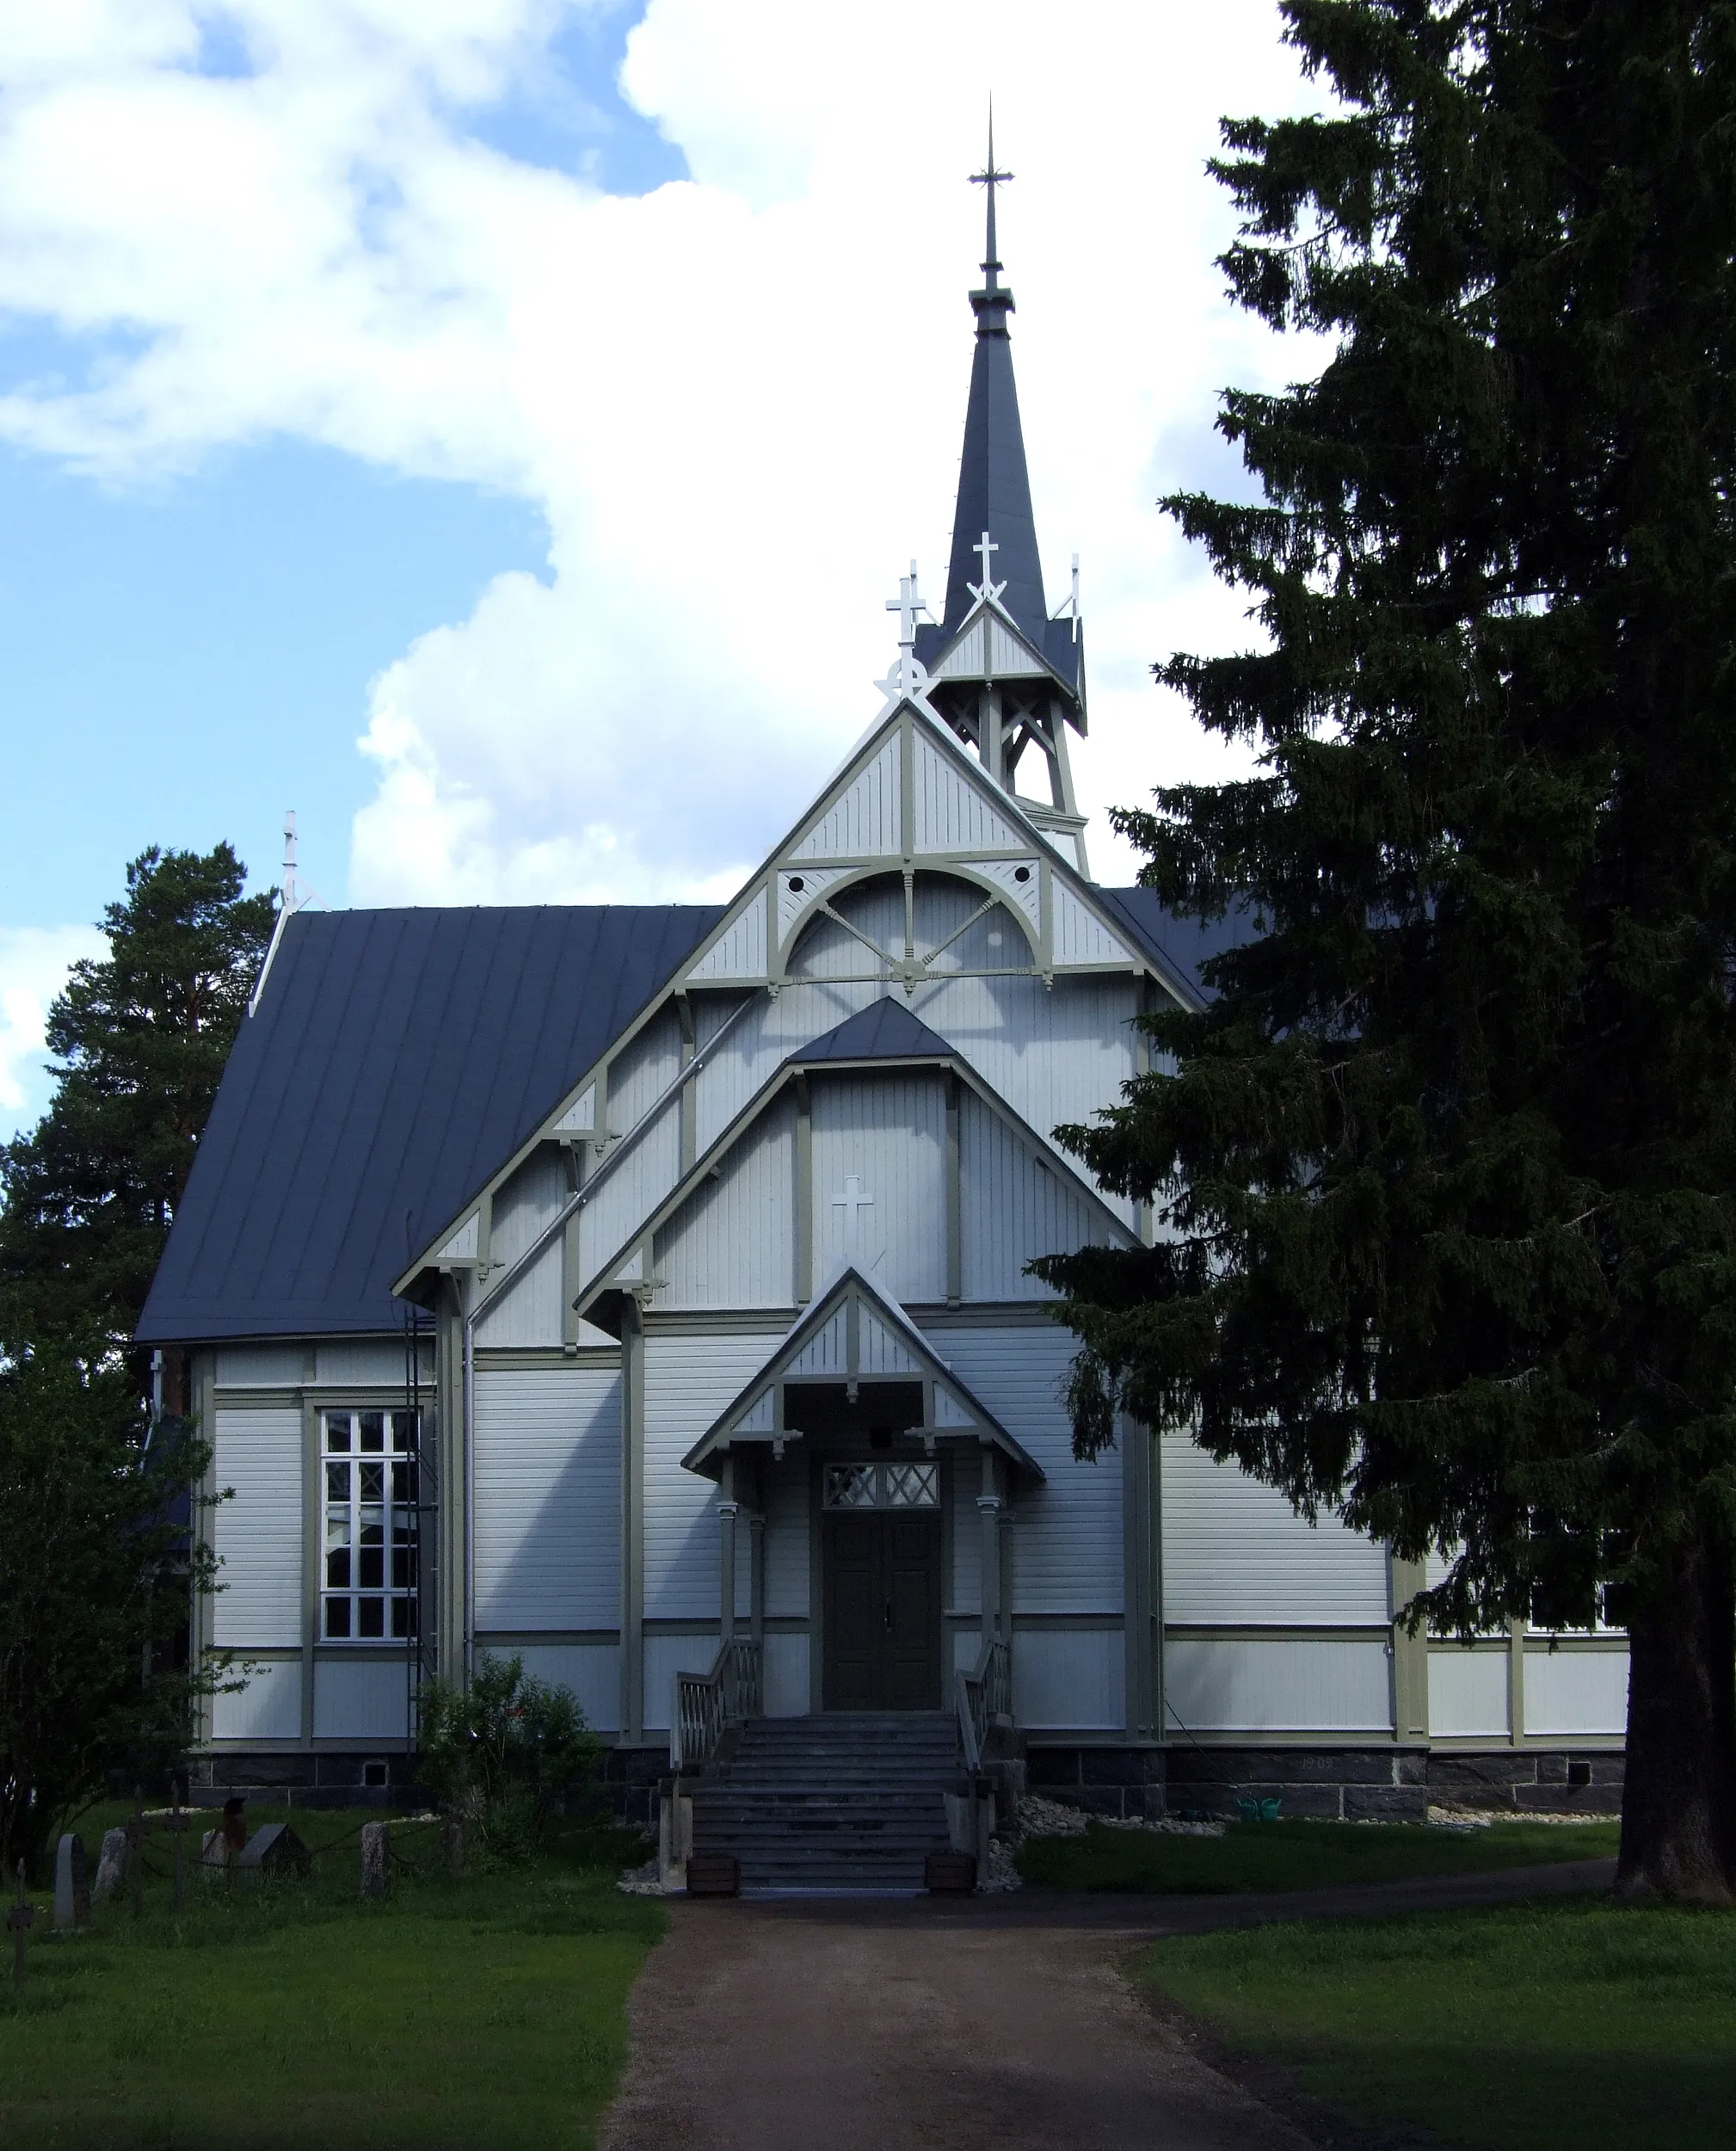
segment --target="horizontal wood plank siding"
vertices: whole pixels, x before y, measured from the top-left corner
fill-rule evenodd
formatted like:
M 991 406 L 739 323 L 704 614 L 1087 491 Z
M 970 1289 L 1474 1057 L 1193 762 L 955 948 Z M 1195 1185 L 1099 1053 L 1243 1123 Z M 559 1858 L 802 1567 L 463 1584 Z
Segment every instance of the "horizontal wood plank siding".
M 1505 1739 L 1510 1732 L 1510 1656 L 1505 1647 L 1476 1649 L 1451 1646 L 1431 1649 L 1428 1654 L 1428 1727 L 1432 1738 L 1485 1736 Z
M 769 1356 L 781 1332 L 715 1334 L 651 1334 L 645 1346 L 644 1612 L 649 1619 L 716 1619 L 719 1607 L 719 1529 L 716 1513 L 717 1488 L 711 1481 L 681 1469 L 682 1458 Z M 648 1639 L 646 1708 L 654 1702 Z M 656 1702 L 658 1725 L 667 1723 L 666 1698 Z
M 620 1383 L 618 1369 L 593 1360 L 539 1367 L 477 1366 L 475 1379 L 475 1575 L 477 1629 L 514 1630 L 613 1628 L 619 1620 Z
M 1336 1641 L 1312 1639 L 1228 1640 L 1170 1636 L 1165 1646 L 1166 1700 L 1170 1710 L 1188 1733 L 1391 1735 L 1391 1659 L 1387 1644 L 1378 1638 Z
M 213 1544 L 222 1565 L 213 1612 L 213 1639 L 219 1648 L 297 1647 L 303 1636 L 302 1414 L 299 1406 L 216 1411 L 214 1480 L 219 1489 L 233 1488 L 234 1498 L 219 1501 L 212 1519 Z
M 1314 1528 L 1297 1517 L 1284 1497 L 1228 1464 L 1218 1464 L 1185 1435 L 1171 1432 L 1163 1438 L 1161 1459 L 1164 1614 L 1169 1623 L 1253 1624 L 1269 1622 L 1314 1625 L 1382 1625 L 1388 1618 L 1388 1570 L 1384 1549 L 1327 1516 Z
M 937 1353 L 1047 1472 L 1046 1484 L 1017 1492 L 1012 1512 L 1013 1608 L 1017 1612 L 1119 1613 L 1123 1609 L 1123 1546 L 1118 1458 L 1096 1464 L 1076 1463 L 1071 1452 L 1071 1429 L 1058 1394 L 1074 1347 L 1070 1334 L 1045 1321 L 1029 1326 L 947 1327 L 936 1329 L 929 1341 Z M 974 1573 L 975 1557 L 961 1542 L 976 1535 L 975 1487 L 961 1483 L 957 1489 L 957 1582 L 962 1590 Z

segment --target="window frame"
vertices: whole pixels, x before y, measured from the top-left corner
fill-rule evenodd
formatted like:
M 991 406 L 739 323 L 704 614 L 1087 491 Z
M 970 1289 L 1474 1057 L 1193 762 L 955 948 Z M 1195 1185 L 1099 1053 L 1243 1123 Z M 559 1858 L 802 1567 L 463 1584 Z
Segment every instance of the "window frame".
M 419 1635 L 419 1495 L 420 1413 L 405 1406 L 323 1405 L 318 1411 L 319 1524 L 317 1642 L 323 1646 L 409 1649 Z

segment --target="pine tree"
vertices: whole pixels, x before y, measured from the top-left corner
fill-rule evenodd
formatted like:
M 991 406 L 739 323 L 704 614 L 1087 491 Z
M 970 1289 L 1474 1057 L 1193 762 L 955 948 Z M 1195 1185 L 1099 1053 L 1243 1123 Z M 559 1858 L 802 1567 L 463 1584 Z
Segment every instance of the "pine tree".
M 1324 117 L 1227 124 L 1218 175 L 1244 219 L 1224 263 L 1235 299 L 1272 325 L 1333 339 L 1325 370 L 1284 395 L 1227 394 L 1219 423 L 1265 487 L 1257 507 L 1185 494 L 1165 503 L 1225 579 L 1251 593 L 1265 645 L 1222 659 L 1176 656 L 1158 669 L 1210 730 L 1258 749 L 1257 774 L 1240 784 L 1165 789 L 1121 819 L 1165 899 L 1204 917 L 1245 904 L 1254 939 L 1216 962 L 1209 1010 L 1151 1019 L 1156 1065 L 1102 1123 L 1066 1135 L 1106 1184 L 1157 1205 L 1156 1245 L 1049 1261 L 1081 1346 L 1072 1383 L 1077 1445 L 1094 1452 L 1123 1408 L 1152 1427 L 1179 1424 L 1314 1514 L 1329 1506 L 1413 1562 L 1433 1548 L 1451 1569 L 1412 1610 L 1441 1630 L 1620 1617 L 1633 1647 L 1619 1887 L 1727 1902 L 1736 1883 L 1736 7 L 1692 0 L 1284 0 L 1287 37 L 1339 101 Z
M 106 907 L 107 958 L 81 961 L 49 1013 L 47 1045 L 59 1062 L 51 1108 L 36 1129 L 0 1151 L 0 1337 L 9 1342 L 77 1339 L 87 1351 L 130 1340 L 274 924 L 274 897 L 243 895 L 245 870 L 226 842 L 207 854 L 150 848 L 127 867 L 126 900 Z

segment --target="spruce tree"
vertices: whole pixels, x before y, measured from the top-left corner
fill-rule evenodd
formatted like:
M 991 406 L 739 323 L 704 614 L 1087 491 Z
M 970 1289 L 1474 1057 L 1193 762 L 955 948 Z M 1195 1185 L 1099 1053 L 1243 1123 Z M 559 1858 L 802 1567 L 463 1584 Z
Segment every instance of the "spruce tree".
M 1412 1608 L 1440 1630 L 1620 1618 L 1632 1640 L 1620 1888 L 1727 1902 L 1736 1887 L 1736 8 L 1704 0 L 1284 0 L 1287 37 L 1337 103 L 1316 118 L 1228 123 L 1217 174 L 1240 209 L 1241 237 L 1222 260 L 1236 300 L 1272 325 L 1333 340 L 1325 370 L 1284 394 L 1228 393 L 1218 422 L 1264 488 L 1259 506 L 1183 494 L 1165 503 L 1264 626 L 1260 647 L 1159 667 L 1209 729 L 1259 750 L 1247 782 L 1167 788 L 1120 818 L 1165 900 L 1203 917 L 1245 905 L 1252 939 L 1209 967 L 1210 1008 L 1149 1019 L 1155 1065 L 1101 1123 L 1065 1135 L 1105 1183 L 1156 1205 L 1154 1245 L 1047 1262 L 1081 1346 L 1072 1382 L 1077 1445 L 1093 1453 L 1123 1408 L 1152 1427 L 1180 1425 L 1314 1514 L 1330 1506 L 1413 1562 L 1433 1549 L 1451 1568 Z
M 150 848 L 127 867 L 126 899 L 106 907 L 107 957 L 79 962 L 50 1012 L 46 1042 L 59 1062 L 52 1106 L 35 1130 L 0 1150 L 0 1339 L 9 1344 L 75 1340 L 86 1353 L 125 1346 L 135 1326 L 274 921 L 272 895 L 244 896 L 245 869 L 226 842 L 207 854 Z

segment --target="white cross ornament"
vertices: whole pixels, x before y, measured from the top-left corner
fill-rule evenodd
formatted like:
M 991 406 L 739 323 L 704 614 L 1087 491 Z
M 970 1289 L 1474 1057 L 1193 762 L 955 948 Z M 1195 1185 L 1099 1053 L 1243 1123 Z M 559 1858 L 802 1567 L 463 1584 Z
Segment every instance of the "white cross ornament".
M 999 600 L 1007 586 L 1005 582 L 995 583 L 992 582 L 990 554 L 1000 549 L 998 542 L 992 540 L 988 531 L 985 527 L 979 541 L 971 549 L 979 554 L 982 562 L 982 580 L 979 585 L 966 585 L 975 598 Z
M 855 1263 L 859 1251 L 859 1211 L 863 1207 L 871 1206 L 874 1198 L 864 1191 L 859 1176 L 846 1176 L 843 1193 L 832 1198 L 832 1205 L 844 1209 L 844 1251 L 846 1260 Z

